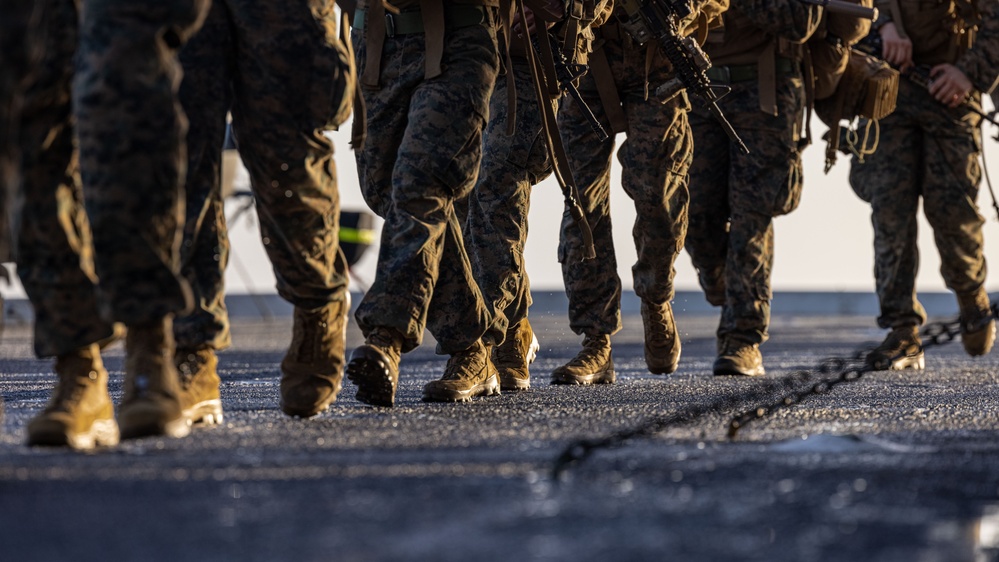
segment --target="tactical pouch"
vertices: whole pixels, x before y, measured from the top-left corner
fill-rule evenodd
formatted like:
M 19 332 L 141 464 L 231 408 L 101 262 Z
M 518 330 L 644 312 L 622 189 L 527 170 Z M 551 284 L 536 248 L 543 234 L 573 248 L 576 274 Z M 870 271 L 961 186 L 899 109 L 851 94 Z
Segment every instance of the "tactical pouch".
M 856 51 L 852 51 L 849 65 L 844 78 L 846 89 L 855 91 L 853 105 L 844 105 L 846 109 L 854 109 L 853 113 L 858 116 L 876 120 L 884 118 L 895 110 L 899 86 L 899 73 L 882 61 Z
M 889 115 L 895 110 L 899 86 L 899 73 L 882 60 L 851 49 L 849 64 L 834 94 L 828 98 L 816 101 L 815 112 L 823 122 L 832 129 L 827 138 L 826 163 L 826 171 L 830 170 L 836 159 L 836 152 L 840 146 L 840 124 L 842 120 L 853 121 L 859 117 L 875 122 Z M 876 144 L 868 150 L 864 148 L 866 141 L 861 144 L 861 161 L 865 149 L 868 153 L 876 149 Z

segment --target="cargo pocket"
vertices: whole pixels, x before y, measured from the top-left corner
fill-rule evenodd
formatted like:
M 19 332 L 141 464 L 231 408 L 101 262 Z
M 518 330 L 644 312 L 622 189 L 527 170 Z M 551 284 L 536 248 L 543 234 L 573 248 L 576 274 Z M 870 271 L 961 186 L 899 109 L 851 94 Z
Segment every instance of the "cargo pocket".
M 793 150 L 790 155 L 786 168 L 788 171 L 786 179 L 783 186 L 776 194 L 773 204 L 772 216 L 775 217 L 788 214 L 796 209 L 799 205 L 803 187 L 803 174 L 801 157 L 799 150 Z

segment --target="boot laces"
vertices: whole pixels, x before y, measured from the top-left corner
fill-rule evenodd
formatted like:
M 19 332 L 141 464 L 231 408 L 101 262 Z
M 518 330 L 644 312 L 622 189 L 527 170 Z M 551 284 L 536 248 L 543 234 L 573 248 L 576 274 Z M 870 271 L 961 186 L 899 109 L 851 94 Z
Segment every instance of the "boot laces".
M 502 344 L 496 348 L 496 360 L 505 364 L 512 363 L 526 363 L 526 357 L 522 350 L 521 341 L 522 334 L 520 329 L 507 334 L 506 338 Z
M 654 329 L 650 330 L 649 338 L 651 343 L 655 345 L 665 345 L 671 342 L 672 338 L 672 332 L 669 328 L 670 323 L 665 312 L 665 307 L 659 306 L 650 307 L 648 315 L 649 319 L 649 328 L 655 328 L 662 327 L 666 329 Z
M 586 366 L 601 363 L 605 348 L 609 345 L 604 335 L 585 335 L 581 349 L 577 354 L 569 363 L 581 366 Z
M 477 344 L 471 348 L 454 354 L 449 359 L 446 366 L 445 373 L 441 380 L 459 380 L 467 377 L 471 374 L 471 378 L 480 378 L 487 370 L 487 362 L 481 351 L 481 345 Z

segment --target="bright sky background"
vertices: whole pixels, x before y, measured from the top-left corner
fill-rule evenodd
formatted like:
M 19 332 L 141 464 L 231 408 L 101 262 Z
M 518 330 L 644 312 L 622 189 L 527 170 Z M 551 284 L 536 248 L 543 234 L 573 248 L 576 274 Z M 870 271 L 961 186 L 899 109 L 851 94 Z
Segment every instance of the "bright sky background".
M 775 220 L 776 258 L 772 286 L 778 290 L 873 291 L 873 254 L 869 207 L 854 195 L 847 182 L 849 159 L 841 156 L 837 165 L 828 175 L 823 175 L 824 144 L 818 142 L 805 150 L 805 186 L 800 206 L 795 212 Z M 532 287 L 537 290 L 562 289 L 561 271 L 556 259 L 558 229 L 563 206 L 561 193 L 555 180 L 550 178 L 534 188 L 530 217 L 530 232 L 526 252 Z M 248 214 L 230 226 L 233 254 L 227 274 L 228 290 L 233 293 L 274 292 L 274 278 L 259 238 L 256 217 Z M 631 233 L 635 213 L 632 203 L 619 186 L 620 168 L 615 161 L 612 177 L 612 210 L 619 274 L 626 289 L 632 286 L 630 267 L 636 258 Z M 357 184 L 355 162 L 348 145 L 349 122 L 334 137 L 343 209 L 366 209 Z M 939 275 L 939 260 L 928 224 L 921 217 L 920 230 L 921 266 L 916 288 L 921 291 L 941 291 L 946 289 Z M 999 266 L 999 223 L 986 185 L 983 180 L 978 203 L 986 220 L 986 257 L 995 272 Z M 697 280 L 689 258 L 684 251 L 677 261 L 676 289 L 681 290 L 698 290 Z M 999 143 L 989 138 L 997 131 L 987 125 L 985 143 L 989 166 L 999 183 Z M 367 283 L 373 279 L 377 249 L 372 247 L 357 266 L 356 275 Z M 999 275 L 993 273 L 986 284 L 991 293 L 999 288 Z M 21 287 L 4 288 L 3 293 L 9 297 L 23 297 Z M 249 187 L 244 170 L 236 178 L 237 189 Z M 817 138 L 827 128 L 817 120 L 812 125 Z M 238 207 L 238 201 L 227 206 L 230 213 Z

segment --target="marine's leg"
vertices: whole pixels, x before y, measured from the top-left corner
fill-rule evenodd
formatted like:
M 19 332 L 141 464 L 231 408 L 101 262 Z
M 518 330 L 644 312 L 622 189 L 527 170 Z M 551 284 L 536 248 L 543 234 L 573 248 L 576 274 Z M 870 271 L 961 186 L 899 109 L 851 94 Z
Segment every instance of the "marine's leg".
M 224 276 L 230 250 L 227 234 L 221 190 L 221 164 L 227 112 L 231 102 L 231 79 L 235 54 L 227 1 L 213 3 L 202 29 L 183 48 L 179 57 L 185 73 L 178 96 L 190 123 L 187 138 L 186 214 L 180 258 L 182 274 L 191 286 L 194 306 L 190 313 L 177 316 L 173 325 L 176 342 L 175 365 L 180 376 L 182 409 L 193 423 L 215 424 L 223 421 L 216 351 L 228 348 L 231 340 L 228 315 L 225 305 Z
M 363 197 L 370 208 L 386 221 L 382 227 L 378 263 L 393 259 L 394 248 L 390 245 L 395 226 L 388 221 L 392 208 L 393 185 L 392 180 L 396 157 L 405 133 L 411 92 L 422 79 L 422 75 L 414 72 L 404 73 L 396 63 L 407 44 L 417 39 L 409 36 L 399 36 L 386 40 L 379 88 L 364 88 L 365 116 L 368 132 L 364 145 L 355 150 L 359 183 Z M 384 307 L 375 293 L 369 289 L 354 315 L 366 341 L 354 350 L 346 369 L 347 376 L 358 386 L 357 398 L 364 403 L 389 407 L 393 405 L 399 374 L 399 364 L 404 342 L 407 336 L 416 338 L 416 343 L 410 342 L 410 349 L 418 344 L 423 334 L 412 325 L 410 313 L 402 316 L 391 315 L 392 307 Z M 352 41 L 358 64 L 358 76 L 363 75 L 366 64 L 366 33 L 361 29 L 353 34 Z M 418 42 L 411 48 L 418 49 L 423 45 Z M 375 285 L 380 283 L 376 273 Z
M 709 113 L 695 106 L 688 115 L 693 136 L 693 159 L 689 172 L 689 222 L 685 240 L 685 247 L 698 274 L 698 280 L 708 302 L 715 306 L 723 306 L 725 302 L 725 264 L 728 251 L 729 221 L 730 212 L 728 199 L 730 160 L 729 142 L 723 130 Z
M 9 164 L 20 169 L 4 179 L 20 204 L 12 222 L 20 228 L 16 231 L 18 271 L 35 311 L 35 353 L 40 357 L 55 356 L 56 386 L 45 409 L 28 423 L 27 442 L 31 445 L 54 445 L 85 449 L 118 443 L 118 429 L 107 387 L 107 372 L 103 367 L 97 342 L 110 343 L 114 332 L 111 324 L 98 318 L 89 228 L 82 205 L 70 113 L 70 85 L 72 77 L 72 60 L 76 45 L 76 11 L 72 1 L 51 0 L 34 4 L 36 18 L 19 19 L 26 11 L 17 12 L 17 3 L 6 8 L 1 19 L 17 26 L 12 32 L 21 39 L 4 55 L 5 86 L 0 105 L 11 110 L 15 86 L 22 102 L 16 113 L 4 116 L 2 130 L 18 139 L 19 161 Z M 32 51 L 42 57 L 29 67 L 18 65 L 29 60 Z
M 523 390 L 530 387 L 529 363 L 533 360 L 532 350 L 536 353 L 537 343 L 527 317 L 530 300 L 529 282 L 524 261 L 524 247 L 526 242 L 531 188 L 551 172 L 551 163 L 542 131 L 541 118 L 533 88 L 528 87 L 533 79 L 525 59 L 515 58 L 513 69 L 518 89 L 514 135 L 508 136 L 506 131 L 510 117 L 506 81 L 502 77 L 498 80 L 490 102 L 490 117 L 484 136 L 482 161 L 476 186 L 468 198 L 468 211 L 463 233 L 476 280 L 487 303 L 491 303 L 496 314 L 505 316 L 508 325 L 503 342 L 493 351 L 493 360 L 499 373 L 502 390 Z
M 576 333 L 584 335 L 581 351 L 567 363 L 555 369 L 552 374 L 552 382 L 558 384 L 576 384 L 613 383 L 616 379 L 611 351 L 610 336 L 621 328 L 620 307 L 621 287 L 613 244 L 610 208 L 610 172 L 614 141 L 613 137 L 600 141 L 584 117 L 584 110 L 576 100 L 567 97 L 560 105 L 558 117 L 559 128 L 565 145 L 572 148 L 568 151 L 570 168 L 579 191 L 579 202 L 591 230 L 596 254 L 596 259 L 585 259 L 583 239 L 577 226 L 567 213 L 563 213 L 558 252 L 569 303 L 570 328 Z M 607 131 L 611 130 L 609 121 L 602 107 L 593 77 L 587 74 L 579 85 L 583 100 Z M 612 67 L 622 64 L 623 56 L 620 45 L 607 42 L 597 56 L 606 56 Z
M 685 96 L 678 96 L 665 105 L 654 99 L 647 100 L 636 92 L 626 98 L 625 105 L 629 120 L 629 133 L 618 154 L 623 169 L 622 184 L 626 192 L 634 202 L 637 216 L 632 230 L 638 258 L 632 268 L 635 293 L 640 297 L 644 334 L 644 353 L 648 370 L 655 374 L 669 374 L 677 369 L 681 352 L 681 346 L 670 302 L 674 295 L 675 260 L 683 246 L 687 228 L 689 195 L 687 184 L 687 174 L 692 158 L 692 137 L 686 114 L 688 108 Z
M 78 125 L 81 173 L 93 235 L 102 317 L 127 324 L 125 396 L 118 413 L 123 437 L 153 435 L 184 436 L 190 431 L 188 421 L 183 415 L 179 399 L 180 388 L 173 358 L 172 316 L 190 307 L 190 289 L 179 275 L 179 246 L 183 214 L 183 182 L 186 172 L 186 119 L 176 98 L 180 77 L 177 50 L 201 24 L 209 4 L 205 1 L 179 1 L 139 5 L 123 0 L 93 0 L 84 3 L 80 20 L 80 44 L 73 95 Z
M 752 152 L 746 155 L 730 144 L 729 190 L 728 194 L 729 218 L 728 251 L 726 259 L 725 303 L 718 332 L 719 354 L 713 368 L 714 373 L 754 376 L 765 374 L 758 346 L 767 340 L 772 294 L 770 281 L 773 262 L 773 217 L 788 213 L 796 207 L 801 194 L 801 159 L 798 147 L 804 95 L 799 82 L 789 79 L 777 86 L 779 115 L 773 116 L 760 111 L 757 84 L 750 82 L 733 85 L 733 98 L 726 106 L 733 126 Z
M 879 327 L 892 329 L 884 342 L 867 357 L 868 364 L 876 368 L 904 369 L 909 368 L 922 369 L 924 363 L 916 328 L 926 320 L 926 314 L 916 297 L 915 284 L 919 258 L 917 243 L 917 217 L 920 193 L 924 190 L 919 163 L 926 139 L 915 114 L 911 112 L 918 98 L 914 88 L 903 80 L 900 91 L 900 103 L 895 113 L 881 120 L 879 150 L 866 158 L 862 164 L 853 159 L 850 180 L 854 190 L 872 205 L 871 219 L 874 229 L 875 273 L 876 289 L 880 305 Z
M 976 203 L 981 175 L 979 161 L 981 154 L 981 128 L 974 115 L 963 115 L 961 120 L 954 119 L 937 109 L 935 113 L 926 112 L 926 119 L 922 121 L 927 133 L 923 156 L 924 176 L 923 189 L 924 211 L 934 233 L 934 239 L 941 258 L 941 274 L 946 284 L 957 296 L 962 324 L 962 343 L 967 353 L 973 356 L 988 354 L 994 346 L 996 328 L 989 299 L 984 287 L 987 272 L 982 229 L 985 220 L 980 214 Z
M 423 125 L 406 131 L 412 142 L 404 142 L 397 169 L 397 179 L 403 186 L 409 178 L 418 178 L 414 185 L 418 186 L 436 178 L 437 185 L 428 191 L 440 193 L 444 222 L 437 275 L 432 284 L 432 298 L 428 308 L 427 326 L 438 342 L 438 353 L 451 355 L 440 380 L 430 382 L 424 388 L 423 399 L 431 401 L 466 401 L 476 396 L 499 394 L 499 378 L 491 359 L 491 348 L 503 339 L 506 329 L 505 317 L 495 315 L 493 303 L 484 300 L 474 277 L 453 205 L 454 201 L 466 198 L 475 186 L 482 157 L 482 135 L 489 116 L 489 102 L 499 70 L 495 13 L 491 13 L 486 24 L 453 29 L 447 36 L 443 59 L 444 74 L 438 79 L 426 81 L 415 92 L 411 107 L 412 121 Z M 421 201 L 423 196 L 408 193 L 398 198 L 396 208 L 416 218 L 420 209 L 434 209 Z M 441 138 L 448 138 L 441 151 Z
M 332 17 L 332 3 L 317 3 L 329 10 L 314 14 L 306 3 L 288 3 L 272 6 L 246 0 L 233 2 L 232 18 L 241 32 L 236 42 L 236 63 L 238 70 L 234 75 L 233 132 L 249 173 L 264 243 L 276 277 L 278 294 L 295 306 L 293 338 L 282 364 L 281 403 L 285 414 L 309 417 L 324 411 L 335 399 L 342 382 L 349 297 L 346 262 L 338 248 L 339 203 L 332 143 L 323 133 L 338 105 L 333 102 L 351 93 L 346 83 L 352 72 L 346 49 L 321 18 Z M 336 90 L 343 95 L 330 96 Z

